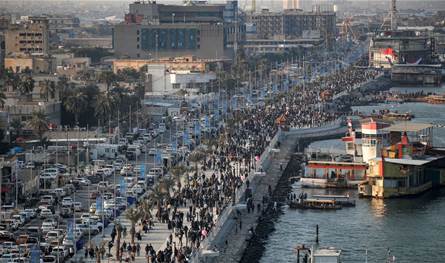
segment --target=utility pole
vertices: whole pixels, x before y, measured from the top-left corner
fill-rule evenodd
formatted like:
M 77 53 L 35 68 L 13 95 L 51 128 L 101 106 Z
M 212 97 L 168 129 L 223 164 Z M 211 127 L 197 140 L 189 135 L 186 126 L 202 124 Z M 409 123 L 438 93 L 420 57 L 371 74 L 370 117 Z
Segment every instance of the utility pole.
M 391 0 L 390 16 L 391 30 L 393 31 L 397 30 L 397 13 L 396 4 L 396 0 Z
M 131 103 L 129 106 L 129 120 L 130 132 L 132 132 L 132 116 Z

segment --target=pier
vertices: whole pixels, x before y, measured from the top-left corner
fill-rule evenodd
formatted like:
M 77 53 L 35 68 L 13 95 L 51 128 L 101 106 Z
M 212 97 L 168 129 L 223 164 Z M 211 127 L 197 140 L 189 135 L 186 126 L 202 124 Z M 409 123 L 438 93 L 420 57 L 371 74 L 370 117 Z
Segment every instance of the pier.
M 308 141 L 319 140 L 341 136 L 345 133 L 346 129 L 341 120 L 320 127 L 312 128 L 304 128 L 300 129 L 292 128 L 287 131 L 280 130 L 271 141 L 269 145 L 262 155 L 260 161 L 260 166 L 263 172 L 253 172 L 249 177 L 252 198 L 255 209 L 248 214 L 246 207 L 246 185 L 244 184 L 236 194 L 236 202 L 230 207 L 224 210 L 215 226 L 208 237 L 203 242 L 200 250 L 192 257 L 192 262 L 214 263 L 221 262 L 238 262 L 240 261 L 252 235 L 251 230 L 256 228 L 263 209 L 263 198 L 268 196 L 270 190 L 274 190 L 280 179 L 291 158 L 292 154 L 300 149 L 300 144 L 304 144 Z M 262 205 L 259 212 L 257 208 L 258 204 Z

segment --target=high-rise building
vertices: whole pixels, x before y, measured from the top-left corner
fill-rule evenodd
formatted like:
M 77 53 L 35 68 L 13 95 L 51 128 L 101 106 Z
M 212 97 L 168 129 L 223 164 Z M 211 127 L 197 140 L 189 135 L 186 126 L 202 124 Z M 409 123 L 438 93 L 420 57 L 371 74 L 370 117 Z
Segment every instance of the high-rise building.
M 5 41 L 4 36 L 1 32 L 0 35 L 0 76 L 3 73 L 5 60 Z
M 48 20 L 46 17 L 29 17 L 24 21 L 19 24 L 11 24 L 5 32 L 6 56 L 11 56 L 32 55 L 30 54 L 39 55 L 48 55 L 49 51 L 49 47 Z
M 125 15 L 125 22 L 115 26 L 113 34 L 113 47 L 117 56 L 123 58 L 155 58 L 185 56 L 195 56 L 199 58 L 232 58 L 237 42 L 244 40 L 245 28 L 243 23 L 238 22 L 238 2 L 231 0 L 224 4 L 191 3 L 187 5 L 166 5 L 153 2 L 135 2 L 129 5 L 129 13 Z
M 406 30 L 404 31 L 383 31 L 373 37 L 370 42 L 369 53 L 369 65 L 376 68 L 382 68 L 389 69 L 395 64 L 417 64 L 421 62 L 425 64 L 431 63 L 434 47 L 431 37 L 427 36 L 417 35 L 415 31 Z
M 247 21 L 253 25 L 256 31 L 253 38 L 260 39 L 288 39 L 305 38 L 316 35 L 325 40 L 328 47 L 329 45 L 330 47 L 335 39 L 336 31 L 336 13 L 329 11 L 317 11 L 307 12 L 297 9 L 289 9 L 282 12 L 272 12 L 268 10 L 264 10 L 260 13 L 251 14 L 247 16 Z
M 300 1 L 298 0 L 283 0 L 283 10 L 292 9 L 301 9 L 300 5 Z

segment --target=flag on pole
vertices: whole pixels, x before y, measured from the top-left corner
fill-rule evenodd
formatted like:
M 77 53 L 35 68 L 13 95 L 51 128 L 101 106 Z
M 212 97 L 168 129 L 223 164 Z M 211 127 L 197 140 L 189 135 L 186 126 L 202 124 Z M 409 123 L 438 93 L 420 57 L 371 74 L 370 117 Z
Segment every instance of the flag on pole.
M 67 238 L 70 240 L 74 240 L 74 233 L 73 224 L 73 220 L 68 220 L 67 225 Z
M 210 128 L 210 123 L 208 115 L 205 115 L 204 118 L 204 124 L 206 128 Z
M 123 194 L 126 192 L 126 182 L 124 178 L 122 176 L 120 179 L 120 193 Z
M 145 179 L 145 167 L 146 169 L 145 164 L 141 164 L 140 167 L 140 179 Z
M 187 131 L 184 131 L 183 134 L 183 144 L 188 146 L 190 144 L 189 135 Z
M 41 251 L 40 249 L 36 244 L 32 249 L 30 253 L 31 254 L 30 257 L 31 258 L 30 263 L 40 263 L 40 257 Z
M 155 159 L 155 163 L 157 164 L 161 164 L 162 162 L 162 154 L 159 150 L 159 149 L 156 150 Z
M 200 136 L 201 132 L 201 129 L 199 121 L 195 121 L 194 131 L 195 133 L 195 137 L 196 137 Z
M 96 199 L 96 211 L 102 212 L 102 200 L 101 196 L 98 196 Z
M 237 105 L 238 107 L 237 103 L 237 99 L 235 96 L 232 100 L 232 108 L 235 110 L 237 110 Z
M 176 154 L 177 152 L 177 139 L 175 138 L 172 142 L 171 147 L 172 145 L 172 153 Z

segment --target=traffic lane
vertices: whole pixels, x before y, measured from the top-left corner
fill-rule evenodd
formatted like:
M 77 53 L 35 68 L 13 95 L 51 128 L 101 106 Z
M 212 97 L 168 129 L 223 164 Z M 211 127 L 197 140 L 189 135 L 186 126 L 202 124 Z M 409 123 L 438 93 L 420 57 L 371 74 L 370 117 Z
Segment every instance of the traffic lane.
M 92 184 L 88 186 L 81 186 L 77 189 L 71 194 L 66 196 L 72 198 L 73 202 L 81 202 L 82 211 L 76 213 L 79 217 L 81 213 L 85 213 L 89 212 L 90 205 L 96 202 L 95 198 L 91 198 L 91 192 L 98 192 L 97 184 Z M 28 227 L 41 227 L 42 223 L 45 220 L 37 215 L 37 217 L 29 221 L 13 233 L 18 234 L 25 233 Z M 148 151 L 147 154 L 143 153 L 140 155 L 137 161 L 128 161 L 128 163 L 132 164 L 134 167 L 141 164 L 147 164 L 150 168 L 150 166 L 155 164 L 154 160 L 154 156 L 148 154 Z M 148 144 L 154 148 L 155 148 L 158 143 L 170 143 L 170 132 L 169 130 L 158 136 Z M 60 216 L 61 197 L 57 206 L 56 204 L 54 216 L 59 217 L 60 225 L 66 226 L 69 219 L 75 218 L 73 217 L 68 218 L 64 218 Z M 111 184 L 115 185 L 120 183 L 121 176 L 119 171 L 114 172 L 116 173 L 106 177 L 104 179 Z M 177 133 L 173 130 L 171 132 L 172 136 Z M 113 193 L 113 189 L 110 189 L 109 192 Z M 34 207 L 35 210 L 39 207 Z

